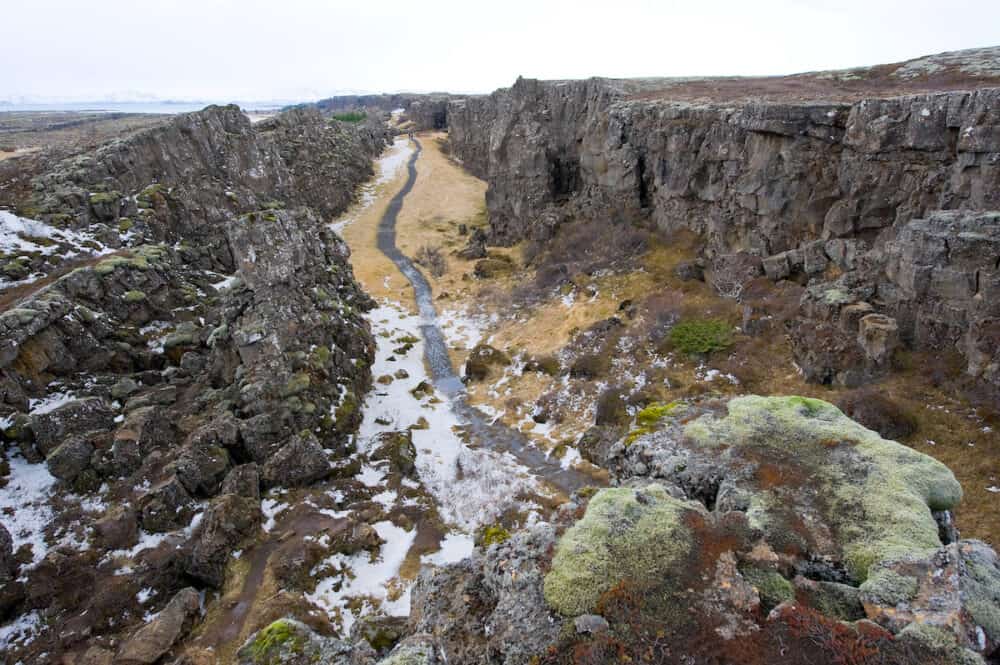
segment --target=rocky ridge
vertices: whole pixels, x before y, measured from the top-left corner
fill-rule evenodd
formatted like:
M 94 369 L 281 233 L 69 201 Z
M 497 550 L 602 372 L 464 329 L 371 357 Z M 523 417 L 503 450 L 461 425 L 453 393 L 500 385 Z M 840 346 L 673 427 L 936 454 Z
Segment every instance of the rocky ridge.
M 204 599 L 196 589 L 219 587 L 232 553 L 256 534 L 262 521 L 261 488 L 300 486 L 332 475 L 361 419 L 356 400 L 370 387 L 374 343 L 362 313 L 372 304 L 353 279 L 347 247 L 325 224 L 351 202 L 355 186 L 370 176 L 372 160 L 383 148 L 386 133 L 382 125 L 330 122 L 313 110 L 293 110 L 253 126 L 237 107 L 209 107 L 57 164 L 34 180 L 34 196 L 18 209 L 41 224 L 106 237 L 114 252 L 65 267 L 48 260 L 35 266 L 43 277 L 1 314 L 0 396 L 6 466 L 0 495 L 15 508 L 2 516 L 0 596 L 5 658 L 26 662 L 153 663 L 167 655 L 200 615 Z M 30 471 L 43 461 L 51 475 Z

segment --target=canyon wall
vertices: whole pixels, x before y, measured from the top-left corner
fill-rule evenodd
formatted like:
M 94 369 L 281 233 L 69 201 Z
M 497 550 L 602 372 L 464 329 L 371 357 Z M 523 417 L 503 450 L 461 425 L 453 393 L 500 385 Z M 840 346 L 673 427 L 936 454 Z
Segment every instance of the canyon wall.
M 868 283 L 865 302 L 873 311 L 902 316 L 901 341 L 922 348 L 955 348 L 970 358 L 969 371 L 1000 385 L 996 359 L 983 360 L 984 339 L 967 340 L 963 317 L 948 313 L 958 305 L 945 293 L 942 306 L 918 316 L 899 305 L 898 292 L 886 287 L 884 242 L 899 238 L 895 255 L 911 253 L 904 227 L 941 210 L 981 211 L 1000 210 L 1000 87 L 982 87 L 886 97 L 873 92 L 833 101 L 805 101 L 789 93 L 780 98 L 712 100 L 656 91 L 657 82 L 596 79 L 546 82 L 520 78 L 511 88 L 449 104 L 452 153 L 488 184 L 487 199 L 492 241 L 501 244 L 549 237 L 559 225 L 574 218 L 652 224 L 663 231 L 691 230 L 703 237 L 705 257 L 724 269 L 728 256 L 747 253 L 771 279 L 796 278 L 816 280 L 864 267 L 853 279 Z M 881 359 L 860 375 L 844 372 L 866 349 L 851 341 L 850 349 L 827 353 L 818 367 L 815 348 L 796 348 L 807 375 L 821 382 L 858 383 L 884 371 Z M 987 252 L 962 268 L 972 279 L 971 292 L 960 298 L 976 297 L 979 271 L 995 271 L 996 256 Z M 996 312 L 981 306 L 976 329 L 993 329 Z M 856 339 L 858 330 L 837 333 Z M 754 79 L 742 84 L 752 94 Z M 927 327 L 951 332 L 929 334 Z

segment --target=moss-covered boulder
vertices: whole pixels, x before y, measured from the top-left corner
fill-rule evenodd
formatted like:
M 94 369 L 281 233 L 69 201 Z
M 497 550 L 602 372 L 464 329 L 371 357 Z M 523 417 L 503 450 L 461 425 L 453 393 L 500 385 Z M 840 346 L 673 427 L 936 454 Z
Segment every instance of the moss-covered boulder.
M 810 398 L 745 396 L 728 401 L 725 414 L 705 414 L 683 429 L 684 445 L 718 460 L 718 464 L 746 488 L 750 523 L 762 530 L 777 549 L 805 548 L 812 553 L 837 558 L 855 580 L 864 581 L 873 563 L 910 554 L 931 552 L 942 545 L 933 512 L 953 509 L 962 499 L 961 487 L 948 467 L 928 456 L 886 439 L 854 422 L 830 403 Z
M 642 489 L 622 488 L 602 489 L 594 495 L 583 518 L 571 527 L 558 542 L 551 569 L 544 581 L 544 598 L 554 610 L 568 617 L 593 612 L 604 594 L 623 582 L 645 587 L 659 586 L 666 580 L 677 575 L 692 552 L 694 540 L 689 521 L 705 511 L 700 504 L 674 499 L 661 486 L 651 485 Z
M 314 665 L 318 663 L 328 663 L 332 665 L 346 665 L 352 662 L 352 654 L 359 648 L 338 639 L 318 635 L 307 625 L 292 618 L 282 618 L 271 623 L 251 636 L 237 652 L 237 661 L 239 665 Z

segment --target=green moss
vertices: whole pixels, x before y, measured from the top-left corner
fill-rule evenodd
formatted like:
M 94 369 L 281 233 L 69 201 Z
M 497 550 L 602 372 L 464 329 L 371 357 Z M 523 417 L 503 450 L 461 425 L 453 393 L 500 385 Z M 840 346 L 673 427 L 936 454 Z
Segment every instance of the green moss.
M 304 644 L 304 640 L 291 622 L 285 619 L 279 619 L 258 632 L 252 643 L 249 645 L 251 658 L 255 664 L 264 665 L 274 662 L 279 662 L 279 652 L 300 652 Z
M 877 604 L 891 607 L 908 601 L 916 595 L 918 588 L 918 581 L 912 577 L 901 575 L 895 571 L 887 568 L 877 568 L 870 573 L 866 581 L 860 586 L 860 590 L 864 597 Z
M 304 372 L 298 372 L 287 382 L 282 392 L 282 397 L 287 397 L 297 395 L 308 389 L 311 384 L 311 378 L 309 374 Z
M 117 202 L 118 198 L 115 194 L 103 192 L 97 192 L 89 194 L 89 202 L 93 205 L 98 205 Z
M 821 400 L 794 397 L 745 396 L 729 401 L 727 417 L 704 416 L 686 426 L 683 434 L 696 445 L 707 448 L 751 448 L 770 455 L 779 463 L 801 467 L 822 490 L 824 518 L 834 529 L 847 567 L 857 580 L 864 581 L 872 564 L 887 559 L 928 552 L 940 546 L 938 527 L 930 512 L 951 509 L 961 501 L 962 489 L 949 469 L 935 459 L 883 438 L 849 419 L 834 406 Z M 776 506 L 788 503 L 771 488 L 762 488 L 753 496 L 748 514 L 755 527 L 767 529 Z M 850 459 L 851 467 L 865 469 L 863 477 L 844 477 L 845 458 L 831 455 L 831 448 Z
M 601 596 L 623 581 L 647 588 L 660 586 L 682 565 L 692 546 L 692 536 L 682 520 L 686 512 L 702 509 L 700 505 L 682 501 L 669 496 L 661 486 L 651 485 L 641 490 L 626 488 L 601 489 L 591 500 L 584 517 L 571 527 L 558 542 L 550 571 L 544 579 L 544 596 L 550 606 L 565 616 L 573 616 L 594 611 Z
M 131 219 L 127 218 L 120 218 L 118 225 L 118 229 L 120 233 L 125 233 L 129 231 L 134 225 Z
M 144 245 L 135 249 L 131 256 L 113 256 L 98 263 L 94 268 L 95 272 L 99 275 L 108 275 L 121 268 L 135 269 L 144 271 L 149 269 L 154 264 L 161 262 L 169 255 L 169 250 L 163 245 Z
M 328 365 L 331 355 L 330 349 L 326 346 L 320 345 L 314 349 L 311 355 L 311 364 L 317 368 L 324 368 Z
M 161 184 L 152 184 L 141 191 L 136 197 L 137 206 L 142 209 L 148 209 L 153 207 L 158 198 L 164 197 L 165 186 Z
M 146 299 L 146 295 L 143 291 L 137 290 L 129 290 L 124 294 L 123 299 L 128 303 L 135 303 L 143 301 Z
M 672 346 L 685 354 L 706 354 L 714 351 L 726 349 L 732 344 L 731 333 L 732 327 L 724 321 L 715 319 L 681 321 L 670 330 L 669 337 Z
M 664 418 L 675 415 L 685 410 L 684 404 L 680 402 L 675 401 L 667 404 L 653 404 L 646 407 L 639 412 L 636 416 L 636 427 L 631 430 L 626 437 L 625 441 L 626 445 L 630 445 L 640 437 L 653 432 Z
M 351 123 L 358 123 L 362 121 L 368 116 L 363 112 L 350 111 L 352 112 L 346 112 L 334 114 L 333 113 L 332 118 L 339 121 Z
M 787 601 L 793 601 L 795 597 L 795 591 L 791 582 L 775 571 L 762 569 L 757 567 L 748 567 L 740 570 L 742 575 L 757 591 L 766 610 L 769 610 L 781 603 Z
M 949 631 L 939 627 L 917 622 L 913 622 L 908 625 L 899 633 L 898 638 L 919 643 L 923 647 L 939 654 L 942 658 L 940 662 L 958 665 L 984 665 L 984 661 L 978 654 L 962 647 L 958 644 L 954 634 Z
M 497 524 L 483 526 L 480 532 L 480 541 L 483 547 L 486 548 L 493 544 L 502 543 L 510 539 L 511 533 L 501 525 Z
M 648 427 L 655 425 L 666 416 L 673 415 L 679 410 L 683 410 L 683 405 L 679 402 L 675 401 L 667 404 L 653 404 L 646 407 L 639 412 L 636 417 L 636 422 L 639 426 Z

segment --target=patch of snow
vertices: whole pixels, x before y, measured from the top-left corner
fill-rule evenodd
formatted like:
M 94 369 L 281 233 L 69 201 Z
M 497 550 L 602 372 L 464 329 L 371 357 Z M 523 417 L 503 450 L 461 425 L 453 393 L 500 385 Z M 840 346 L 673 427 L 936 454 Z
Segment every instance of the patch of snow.
M 29 414 L 36 415 L 48 413 L 76 399 L 76 396 L 71 392 L 54 392 L 42 398 L 33 398 L 29 400 Z
M 375 162 L 376 176 L 371 180 L 359 188 L 358 199 L 352 207 L 337 219 L 329 224 L 330 228 L 339 234 L 376 201 L 379 189 L 387 183 L 393 180 L 399 171 L 407 162 L 414 149 L 413 145 L 408 139 L 397 137 L 393 145 L 388 148 Z
M 474 541 L 471 535 L 458 532 L 453 532 L 447 534 L 441 542 L 439 551 L 421 556 L 421 562 L 437 565 L 445 565 L 463 560 L 472 554 L 474 547 Z
M 54 517 L 49 501 L 56 480 L 49 472 L 44 463 L 32 464 L 25 459 L 17 448 L 11 450 L 8 459 L 10 471 L 7 484 L 0 488 L 0 520 L 10 533 L 15 551 L 25 545 L 31 545 L 32 560 L 28 567 L 33 567 L 42 561 L 48 550 L 44 536 L 44 530 Z
M 468 531 L 493 520 L 519 497 L 539 491 L 537 480 L 512 455 L 487 449 L 469 448 L 461 435 L 466 423 L 456 412 L 447 396 L 435 392 L 436 402 L 427 397 L 418 400 L 409 392 L 423 381 L 431 383 L 424 361 L 424 346 L 420 317 L 412 315 L 397 303 L 383 303 L 368 314 L 377 346 L 372 372 L 374 376 L 393 375 L 401 368 L 407 372 L 408 378 L 395 380 L 387 385 L 377 385 L 366 397 L 358 440 L 359 451 L 368 453 L 379 433 L 407 428 L 421 417 L 427 420 L 428 428 L 412 430 L 412 437 L 417 453 L 417 471 L 424 486 L 437 502 L 443 519 Z M 394 353 L 404 335 L 419 339 L 407 353 Z M 362 474 L 369 486 L 375 486 L 374 473 L 363 468 Z
M 410 586 L 398 577 L 400 568 L 416 537 L 416 530 L 407 531 L 389 521 L 382 521 L 372 525 L 384 542 L 377 556 L 361 553 L 349 556 L 338 553 L 321 562 L 313 572 L 329 567 L 340 569 L 340 573 L 323 579 L 317 584 L 314 592 L 305 594 L 308 599 L 334 616 L 339 616 L 342 635 L 348 635 L 357 618 L 377 612 L 390 616 L 408 616 L 410 607 Z
M 264 498 L 261 502 L 261 510 L 265 519 L 262 526 L 264 531 L 269 532 L 275 527 L 276 521 L 276 517 L 282 512 L 290 507 L 287 503 L 271 498 Z
M 41 629 L 42 622 L 40 613 L 36 610 L 19 616 L 9 623 L 0 627 L 0 653 L 13 646 L 23 646 L 29 644 Z

